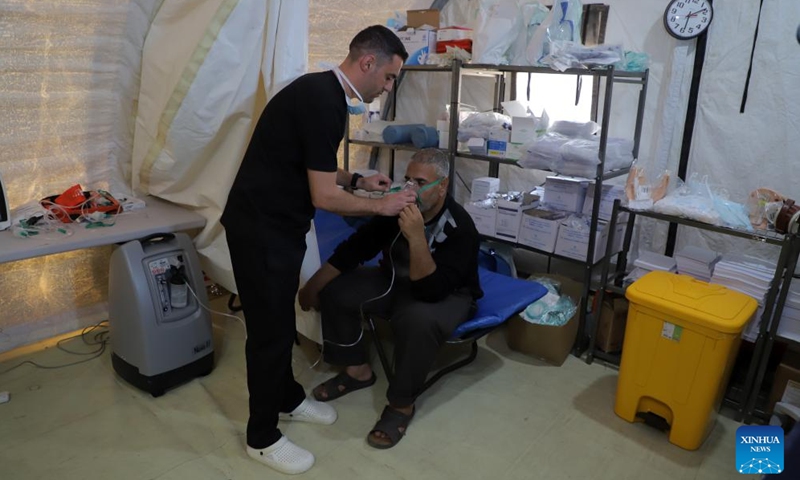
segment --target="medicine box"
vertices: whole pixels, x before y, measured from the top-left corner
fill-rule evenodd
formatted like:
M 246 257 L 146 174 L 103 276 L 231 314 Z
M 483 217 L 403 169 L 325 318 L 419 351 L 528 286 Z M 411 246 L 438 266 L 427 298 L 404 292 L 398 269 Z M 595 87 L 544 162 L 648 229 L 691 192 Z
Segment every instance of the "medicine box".
M 498 132 L 490 132 L 489 138 L 488 138 L 486 143 L 487 151 L 487 156 L 497 158 L 505 158 L 506 156 L 507 145 L 511 134 L 506 130 Z
M 539 205 L 539 197 L 525 193 L 519 201 L 511 201 L 502 199 L 498 199 L 496 203 L 497 207 L 495 236 L 509 241 L 517 242 L 521 222 L 524 211 L 534 208 Z
M 526 143 L 536 138 L 536 127 L 537 119 L 533 117 L 520 117 L 514 116 L 512 119 L 512 127 L 510 139 L 511 143 Z
M 614 199 L 623 199 L 625 195 L 624 187 L 615 185 L 602 185 L 601 192 L 601 198 L 599 212 L 599 218 L 603 220 L 610 220 L 612 212 Z M 587 216 L 591 216 L 594 204 L 595 186 L 595 182 L 590 182 L 587 187 L 586 195 L 583 207 L 583 214 Z
M 471 202 L 464 205 L 464 208 L 471 217 L 479 233 L 483 235 L 491 236 L 495 236 L 495 230 L 497 211 L 496 207 L 492 205 L 490 208 L 486 208 L 485 204 L 489 202 Z
M 493 177 L 480 177 L 473 179 L 472 184 L 470 199 L 472 202 L 486 199 L 488 195 L 499 191 L 500 186 L 500 182 L 499 178 Z
M 523 212 L 518 238 L 518 243 L 535 248 L 544 252 L 551 253 L 554 251 L 559 229 L 560 221 L 567 215 L 561 212 L 539 209 L 530 209 Z
M 542 203 L 552 209 L 574 213 L 578 213 L 582 212 L 583 206 L 589 180 L 571 177 L 550 176 L 546 178 L 544 195 Z
M 585 225 L 581 225 L 580 222 L 574 222 L 569 219 L 562 221 L 560 225 L 554 253 L 563 256 L 583 261 L 587 259 L 589 236 L 589 226 L 587 217 Z M 602 258 L 605 254 L 608 229 L 606 222 L 599 222 L 597 228 L 594 247 L 593 261 L 595 262 Z
M 397 32 L 397 34 L 409 55 L 405 63 L 407 65 L 426 65 L 429 54 L 435 52 L 436 40 L 436 32 L 431 30 L 411 29 Z

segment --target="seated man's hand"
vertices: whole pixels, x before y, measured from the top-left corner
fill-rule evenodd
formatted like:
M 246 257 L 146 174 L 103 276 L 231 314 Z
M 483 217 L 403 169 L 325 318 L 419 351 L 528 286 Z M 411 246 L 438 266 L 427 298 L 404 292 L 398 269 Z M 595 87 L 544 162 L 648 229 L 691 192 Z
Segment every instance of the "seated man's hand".
M 367 191 L 380 191 L 385 192 L 390 188 L 391 180 L 388 176 L 378 173 L 370 176 L 364 177 L 358 180 L 357 185 L 360 188 Z
M 424 224 L 424 220 L 420 211 L 416 204 L 408 205 L 400 212 L 398 222 L 401 232 L 410 244 L 420 240 L 425 242 Z
M 318 310 L 319 308 L 319 292 L 314 289 L 309 288 L 308 284 L 298 290 L 298 298 L 300 306 L 303 311 L 308 311 L 313 308 L 313 309 Z
M 408 190 L 404 190 L 396 193 L 387 194 L 377 201 L 381 203 L 379 210 L 381 216 L 396 216 L 405 208 L 409 206 L 415 206 L 417 198 L 417 196 L 415 192 Z

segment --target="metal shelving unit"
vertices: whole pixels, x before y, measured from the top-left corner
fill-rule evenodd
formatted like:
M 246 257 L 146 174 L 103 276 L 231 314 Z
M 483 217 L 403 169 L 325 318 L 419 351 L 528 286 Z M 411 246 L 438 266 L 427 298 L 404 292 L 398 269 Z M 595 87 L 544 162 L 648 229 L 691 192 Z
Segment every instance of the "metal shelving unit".
M 621 354 L 601 352 L 594 346 L 604 294 L 608 291 L 624 295 L 623 279 L 627 268 L 627 255 L 630 249 L 634 224 L 637 216 L 645 217 L 676 224 L 773 245 L 780 247 L 780 254 L 769 290 L 766 295 L 757 338 L 742 381 L 731 381 L 723 404 L 737 411 L 737 420 L 751 421 L 755 418 L 764 418 L 766 413 L 758 411 L 757 405 L 771 350 L 777 337 L 777 330 L 800 251 L 800 236 L 779 234 L 771 231 L 749 231 L 716 226 L 689 219 L 647 211 L 638 211 L 625 208 L 618 199 L 614 204 L 610 221 L 608 243 L 612 244 L 617 221 L 620 213 L 628 213 L 627 228 L 622 250 L 618 255 L 615 271 L 611 273 L 609 251 L 602 263 L 600 287 L 597 294 L 597 311 L 591 313 L 592 327 L 589 333 L 589 344 L 586 356 L 586 363 L 592 363 L 595 358 L 615 366 L 619 366 Z M 785 339 L 798 344 L 791 339 Z
M 633 135 L 633 158 L 638 158 L 649 72 L 624 72 L 616 70 L 613 66 L 606 66 L 581 69 L 575 68 L 560 72 L 547 67 L 471 64 L 456 61 L 449 67 L 427 66 L 405 66 L 401 71 L 397 86 L 393 92 L 387 117 L 395 118 L 397 93 L 405 74 L 412 72 L 447 72 L 451 75 L 450 104 L 450 133 L 447 151 L 450 161 L 450 177 L 455 178 L 457 158 L 487 162 L 488 176 L 498 177 L 500 165 L 518 166 L 517 161 L 474 154 L 457 150 L 458 114 L 461 101 L 462 76 L 475 76 L 486 77 L 494 80 L 493 111 L 502 112 L 501 102 L 506 99 L 506 85 L 510 85 L 508 98 L 515 100 L 516 73 L 537 73 L 555 75 L 567 75 L 590 76 L 594 79 L 594 89 L 591 108 L 592 120 L 601 125 L 599 148 L 599 163 L 593 180 L 595 184 L 593 208 L 590 224 L 590 233 L 586 260 L 582 261 L 560 256 L 515 243 L 505 242 L 514 246 L 554 258 L 558 258 L 585 265 L 584 289 L 579 308 L 579 337 L 576 341 L 574 352 L 579 357 L 588 347 L 588 338 L 585 334 L 586 316 L 589 310 L 588 296 L 592 288 L 592 272 L 601 261 L 593 257 L 598 226 L 603 181 L 627 174 L 630 168 L 604 172 L 613 92 L 615 84 L 639 85 L 636 119 Z M 394 145 L 353 140 L 347 138 L 344 145 L 345 165 L 347 169 L 350 143 L 390 149 L 392 174 L 394 169 L 394 152 L 398 150 L 417 151 L 412 145 Z M 450 182 L 451 194 L 456 182 Z M 602 93 L 602 109 L 600 99 Z

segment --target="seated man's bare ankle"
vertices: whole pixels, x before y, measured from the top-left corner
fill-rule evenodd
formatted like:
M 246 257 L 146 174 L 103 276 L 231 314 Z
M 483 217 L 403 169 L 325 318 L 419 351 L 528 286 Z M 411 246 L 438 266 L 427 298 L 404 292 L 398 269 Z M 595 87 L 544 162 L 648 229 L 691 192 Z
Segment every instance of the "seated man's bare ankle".
M 363 365 L 351 366 L 346 367 L 346 372 L 349 376 L 358 380 L 363 381 L 369 380 L 372 376 L 372 372 L 371 368 L 369 364 L 361 364 Z

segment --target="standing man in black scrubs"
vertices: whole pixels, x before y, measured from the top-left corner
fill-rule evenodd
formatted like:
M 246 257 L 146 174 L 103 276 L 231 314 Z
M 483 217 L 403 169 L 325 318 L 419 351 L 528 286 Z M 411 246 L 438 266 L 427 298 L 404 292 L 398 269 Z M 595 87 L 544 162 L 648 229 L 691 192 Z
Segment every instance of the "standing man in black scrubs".
M 346 115 L 364 112 L 365 104 L 391 89 L 408 54 L 396 34 L 383 26 L 371 26 L 360 32 L 351 41 L 347 58 L 333 71 L 306 74 L 288 85 L 269 101 L 259 120 L 230 192 L 221 220 L 225 228 L 237 288 L 245 316 L 247 333 L 246 354 L 250 414 L 247 427 L 247 454 L 282 473 L 302 473 L 313 466 L 314 456 L 282 435 L 277 426 L 279 418 L 325 424 L 332 424 L 338 416 L 331 406 L 306 397 L 303 387 L 295 381 L 291 366 L 293 342 L 295 335 L 295 303 L 301 267 L 306 249 L 305 238 L 316 207 L 344 215 L 373 215 L 396 216 L 407 206 L 415 203 L 416 195 L 409 191 L 386 195 L 379 199 L 359 198 L 337 187 L 350 186 L 373 190 L 388 190 L 388 178 L 380 174 L 366 178 L 338 169 L 337 152 L 345 131 Z

